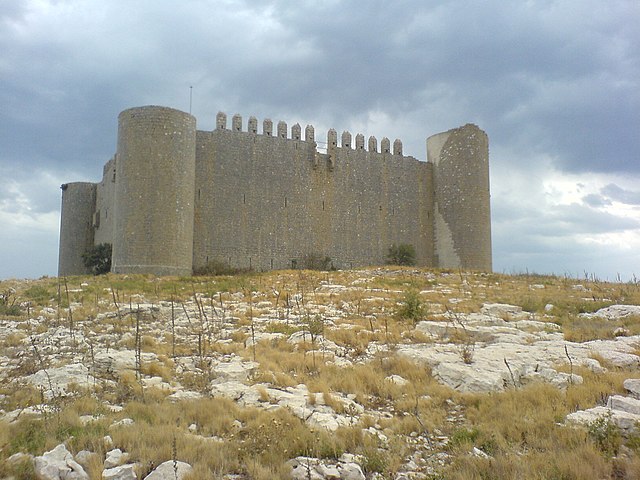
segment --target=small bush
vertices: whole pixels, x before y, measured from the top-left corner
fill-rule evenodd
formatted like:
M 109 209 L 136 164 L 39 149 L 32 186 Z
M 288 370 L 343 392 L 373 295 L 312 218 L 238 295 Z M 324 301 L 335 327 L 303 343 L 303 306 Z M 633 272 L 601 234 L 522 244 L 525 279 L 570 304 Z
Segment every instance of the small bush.
M 54 295 L 50 293 L 48 289 L 41 285 L 34 285 L 29 288 L 24 292 L 24 296 L 29 299 L 39 303 L 45 302 L 54 297 Z
M 427 311 L 427 309 L 420 299 L 417 291 L 413 290 L 408 290 L 405 294 L 403 299 L 399 307 L 396 312 L 396 316 L 402 319 L 411 320 L 414 324 L 423 319 Z
M 3 290 L 0 294 L 0 314 L 11 316 L 19 316 L 21 312 L 20 307 L 17 303 L 17 298 L 15 294 L 15 290 L 11 288 Z
M 86 268 L 90 270 L 92 274 L 97 275 L 105 274 L 110 272 L 111 268 L 112 252 L 112 245 L 107 243 L 101 243 L 103 244 L 96 245 L 86 250 L 82 255 L 83 262 Z
M 620 431 L 616 424 L 613 422 L 611 412 L 608 415 L 602 416 L 589 424 L 588 429 L 589 434 L 601 451 L 608 456 L 616 456 L 622 442 Z
M 302 259 L 300 266 L 302 269 L 313 270 L 325 271 L 334 270 L 331 258 L 327 256 L 319 254 L 306 254 Z
M 194 269 L 193 274 L 197 276 L 212 276 L 235 275 L 251 272 L 251 269 L 244 268 L 246 269 L 231 266 L 227 263 L 219 261 L 213 260 L 208 262 L 204 266 Z
M 387 259 L 387 263 L 391 265 L 408 266 L 415 265 L 415 258 L 416 254 L 414 246 L 410 244 L 402 244 L 398 245 L 394 244 L 388 249 Z

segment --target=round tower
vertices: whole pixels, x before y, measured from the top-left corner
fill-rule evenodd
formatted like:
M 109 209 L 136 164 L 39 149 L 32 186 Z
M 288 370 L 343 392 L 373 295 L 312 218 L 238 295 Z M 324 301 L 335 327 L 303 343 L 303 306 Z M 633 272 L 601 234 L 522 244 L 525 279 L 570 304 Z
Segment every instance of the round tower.
M 118 136 L 116 170 L 115 214 L 112 271 L 116 273 L 149 273 L 159 275 L 189 275 L 192 271 L 194 209 L 196 120 L 193 116 L 178 110 L 156 106 L 146 106 L 125 110 L 118 116 Z
M 429 137 L 427 141 L 427 160 L 433 163 L 434 205 L 434 248 L 437 266 L 441 268 L 458 268 L 487 271 L 492 269 L 488 143 L 487 134 L 475 125 L 469 124 Z
M 95 209 L 96 189 L 96 184 L 85 182 L 75 182 L 61 185 L 62 196 L 60 234 L 58 275 L 63 276 L 87 274 L 91 272 L 84 266 L 82 255 L 89 248 L 93 246 L 94 237 L 93 218 Z

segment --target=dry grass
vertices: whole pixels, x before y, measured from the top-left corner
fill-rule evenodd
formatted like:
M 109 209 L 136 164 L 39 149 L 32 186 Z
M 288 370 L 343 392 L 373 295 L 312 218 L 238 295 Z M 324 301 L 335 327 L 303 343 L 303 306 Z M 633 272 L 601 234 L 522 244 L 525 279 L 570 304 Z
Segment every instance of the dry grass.
M 639 317 L 615 321 L 586 319 L 578 315 L 615 303 L 640 304 L 640 286 L 635 283 L 623 284 L 535 275 L 506 275 L 400 268 L 337 272 L 285 271 L 235 276 L 184 278 L 140 275 L 68 278 L 65 282 L 51 277 L 29 282 L 0 282 L 0 288 L 12 288 L 23 307 L 12 319 L 17 327 L 0 340 L 3 355 L 21 354 L 21 361 L 14 363 L 6 384 L 0 386 L 0 407 L 7 412 L 41 404 L 43 394 L 34 388 L 13 383 L 13 379 L 41 368 L 29 341 L 55 325 L 78 333 L 111 335 L 110 348 L 135 348 L 136 315 L 113 316 L 94 321 L 97 315 L 140 304 L 173 301 L 178 313 L 197 295 L 207 317 L 192 313 L 188 333 L 171 334 L 171 319 L 140 316 L 140 350 L 158 354 L 158 360 L 141 364 L 140 375 L 158 377 L 207 394 L 212 379 L 207 363 L 218 356 L 236 354 L 260 364 L 252 381 L 282 388 L 303 383 L 309 388 L 308 405 L 324 404 L 346 414 L 341 395 L 349 395 L 368 410 L 356 425 L 331 433 L 314 431 L 285 409 L 244 408 L 229 400 L 208 398 L 174 404 L 166 399 L 167 392 L 143 386 L 135 371 L 121 371 L 117 386 L 100 385 L 94 397 L 79 391 L 75 399 L 61 400 L 53 411 L 36 419 L 23 416 L 13 424 L 0 423 L 0 477 L 34 478 L 27 465 L 8 466 L 4 460 L 17 450 L 39 454 L 65 440 L 74 452 L 84 448 L 104 454 L 103 436 L 108 434 L 142 466 L 138 475 L 145 475 L 155 465 L 175 457 L 195 466 L 191 479 L 220 477 L 229 472 L 259 479 L 287 478 L 286 460 L 301 455 L 336 459 L 343 451 L 362 455 L 366 473 L 378 472 L 390 479 L 414 451 L 408 439 L 437 432 L 449 436 L 449 464 L 435 478 L 468 479 L 525 479 L 640 478 L 639 441 L 628 439 L 614 458 L 587 431 L 560 426 L 567 413 L 601 404 L 609 394 L 622 393 L 622 381 L 639 373 L 610 367 L 605 375 L 575 367 L 585 382 L 562 391 L 543 384 L 532 384 L 520 389 L 485 395 L 463 395 L 435 382 L 428 368 L 393 354 L 395 345 L 433 341 L 412 327 L 420 319 L 433 319 L 449 310 L 477 313 L 483 303 L 507 303 L 520 306 L 537 320 L 559 322 L 566 340 L 579 342 L 621 334 L 640 335 Z M 312 328 L 347 351 L 350 366 L 336 367 L 334 353 L 322 349 L 316 340 L 293 345 L 285 340 L 291 333 Z M 285 337 L 246 348 L 253 327 Z M 460 328 L 450 341 L 471 349 L 477 340 Z M 175 366 L 182 356 L 193 360 L 196 367 L 177 376 Z M 232 331 L 218 331 L 218 316 L 235 318 Z M 108 425 L 125 416 L 135 419 L 135 426 L 110 429 Z M 100 478 L 102 463 L 97 460 L 89 467 L 91 478 Z M 468 454 L 474 445 L 493 457 L 485 460 Z M 385 444 L 362 428 L 374 427 L 388 438 Z M 104 406 L 106 402 L 125 406 L 122 413 L 114 414 Z M 100 419 L 83 426 L 80 415 L 103 415 Z M 261 402 L 271 402 L 266 388 L 260 388 Z M 388 380 L 394 374 L 409 382 L 405 385 Z M 370 357 L 374 343 L 385 352 Z M 383 418 L 372 415 L 374 409 L 387 412 Z M 197 436 L 187 430 L 190 424 L 197 425 Z M 42 313 L 48 322 L 30 320 Z M 147 327 L 161 325 L 161 334 Z M 251 307 L 238 304 L 251 298 Z M 547 318 L 545 306 L 553 305 Z

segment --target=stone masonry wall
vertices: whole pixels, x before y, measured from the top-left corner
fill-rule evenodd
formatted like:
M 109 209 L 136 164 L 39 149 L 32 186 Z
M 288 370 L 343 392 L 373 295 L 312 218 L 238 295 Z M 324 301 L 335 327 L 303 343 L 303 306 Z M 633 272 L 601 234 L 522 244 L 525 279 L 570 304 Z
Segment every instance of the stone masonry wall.
M 104 165 L 102 179 L 96 186 L 96 207 L 93 224 L 95 230 L 94 235 L 94 241 L 96 245 L 104 243 L 113 244 L 114 238 L 114 214 L 116 175 L 116 155 Z
M 329 256 L 337 269 L 384 263 L 390 244 L 410 243 L 415 246 L 420 265 L 432 265 L 432 257 L 430 219 L 424 214 L 431 205 L 430 170 L 428 165 L 411 157 L 344 147 L 336 147 L 331 155 L 317 153 L 315 142 L 282 137 L 282 124 L 280 134 L 276 136 L 219 128 L 211 132 L 197 132 L 195 224 L 194 237 L 194 265 L 196 269 L 213 260 L 236 266 L 262 270 L 303 266 L 307 255 Z M 298 127 L 293 127 L 293 136 L 297 138 Z

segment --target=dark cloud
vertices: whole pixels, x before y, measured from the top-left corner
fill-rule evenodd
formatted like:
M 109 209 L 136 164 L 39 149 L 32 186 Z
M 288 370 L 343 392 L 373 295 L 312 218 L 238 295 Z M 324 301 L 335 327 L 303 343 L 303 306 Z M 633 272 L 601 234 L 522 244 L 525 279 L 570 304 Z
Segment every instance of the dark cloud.
M 592 193 L 587 195 L 582 198 L 582 201 L 590 207 L 597 208 L 607 206 L 609 206 L 613 203 L 609 199 L 601 195 L 596 194 Z
M 304 124 L 353 130 L 360 128 L 364 134 L 403 139 L 406 152 L 424 160 L 426 136 L 472 121 L 489 133 L 493 167 L 532 173 L 531 159 L 545 159 L 560 173 L 639 175 L 637 154 L 640 150 L 640 28 L 640 3 L 623 0 L 585 1 L 470 2 L 455 0 L 434 3 L 411 0 L 358 2 L 354 0 L 313 2 L 221 0 L 199 0 L 191 2 L 55 0 L 0 2 L 0 165 L 7 178 L 0 181 L 0 205 L 20 212 L 17 191 L 24 192 L 32 215 L 59 209 L 59 191 L 41 193 L 51 178 L 69 175 L 68 181 L 99 179 L 102 165 L 115 151 L 118 112 L 133 105 L 160 104 L 188 111 L 190 89 L 193 85 L 192 110 L 201 129 L 212 129 L 217 110 Z M 521 209 L 511 195 L 529 195 L 528 189 L 516 189 L 509 195 L 493 194 L 496 231 L 508 225 L 518 234 L 505 237 L 535 260 L 534 249 L 546 252 L 551 248 L 532 239 L 569 238 L 573 234 L 597 234 L 637 228 L 637 221 L 606 211 L 612 202 L 639 206 L 638 193 L 612 183 L 599 191 L 582 191 L 582 203 L 544 210 L 544 202 Z M 499 241 L 494 257 L 498 258 L 509 247 Z M 55 273 L 55 263 L 52 259 L 46 272 Z M 551 175 L 538 168 L 536 175 Z
M 614 201 L 629 205 L 640 205 L 640 191 L 633 191 L 624 189 L 615 184 L 609 184 L 601 189 L 601 193 L 609 198 Z

